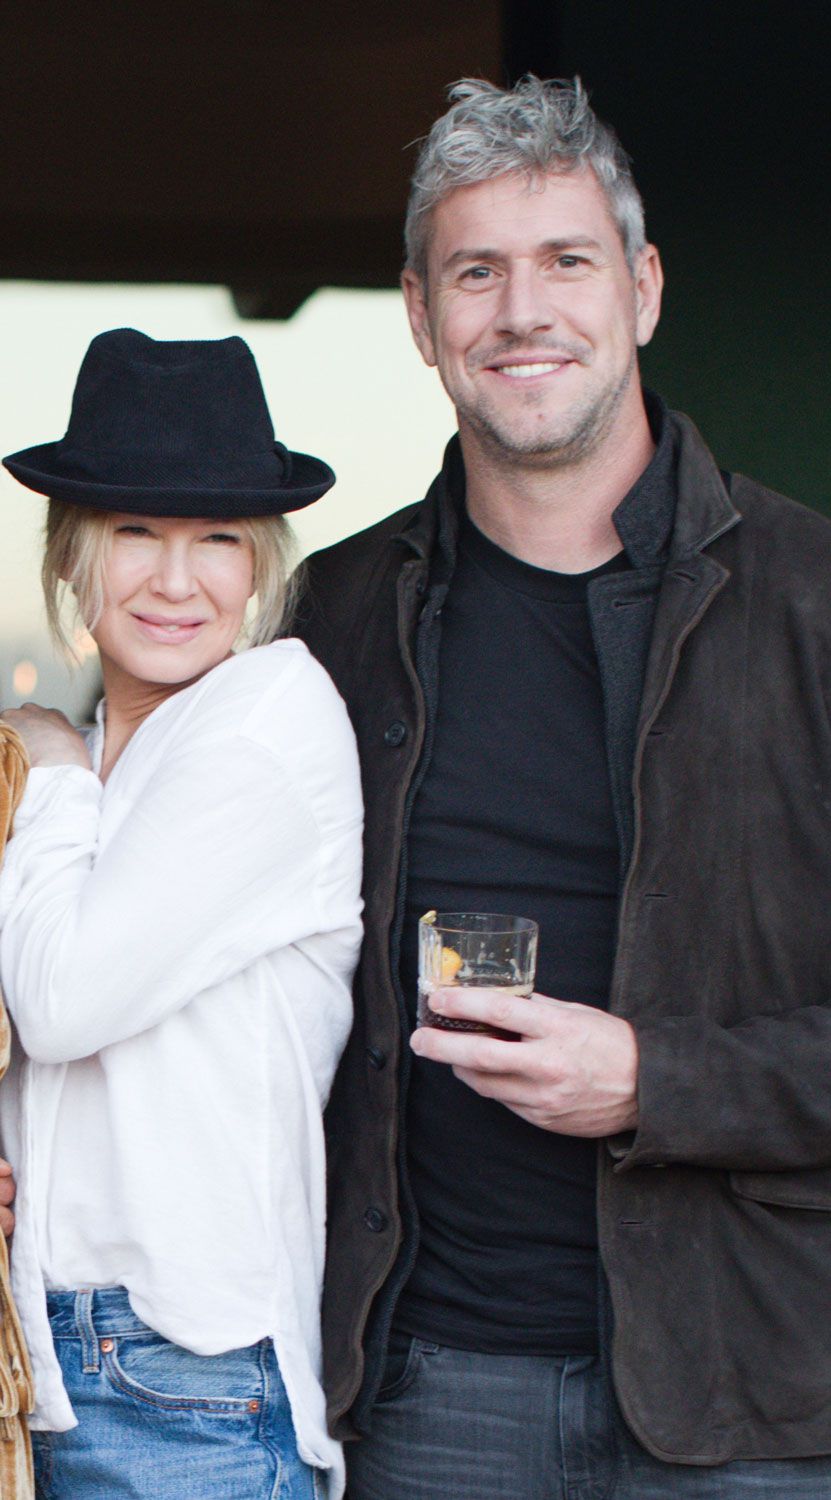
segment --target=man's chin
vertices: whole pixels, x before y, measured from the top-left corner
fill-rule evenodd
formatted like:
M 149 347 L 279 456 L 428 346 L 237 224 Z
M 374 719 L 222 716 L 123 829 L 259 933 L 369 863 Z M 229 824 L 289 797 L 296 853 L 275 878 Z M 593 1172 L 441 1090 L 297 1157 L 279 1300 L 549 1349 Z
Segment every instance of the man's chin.
M 507 466 L 533 467 L 537 469 L 560 468 L 580 462 L 597 450 L 613 427 L 615 416 L 629 384 L 628 378 L 613 392 L 607 393 L 605 399 L 550 416 L 547 421 L 531 422 L 526 414 L 518 420 L 502 412 L 492 414 L 479 410 L 459 413 L 460 429 L 467 427 L 482 451 L 492 462 Z
M 509 430 L 487 423 L 478 422 L 468 424 L 483 452 L 493 461 L 505 465 L 542 469 L 560 467 L 577 461 L 591 451 L 595 435 L 592 429 L 575 428 L 539 431 L 523 434 L 514 428 Z

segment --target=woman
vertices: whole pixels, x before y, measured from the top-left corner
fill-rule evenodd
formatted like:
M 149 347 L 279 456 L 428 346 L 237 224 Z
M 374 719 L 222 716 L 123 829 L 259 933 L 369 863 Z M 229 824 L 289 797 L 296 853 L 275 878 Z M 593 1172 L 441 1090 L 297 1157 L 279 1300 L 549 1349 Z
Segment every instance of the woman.
M 342 1493 L 342 1455 L 325 1431 L 318 1329 L 324 1230 L 324 1165 L 321 1112 L 350 1023 L 349 986 L 359 944 L 360 791 L 353 734 L 332 683 L 299 641 L 284 639 L 233 655 L 251 594 L 257 594 L 254 644 L 274 636 L 288 591 L 286 512 L 309 504 L 334 482 L 327 465 L 276 445 L 254 359 L 242 340 L 160 344 L 131 329 L 94 339 L 80 370 L 67 437 L 4 461 L 21 482 L 50 496 L 44 575 L 49 618 L 59 629 L 58 580 L 65 579 L 100 650 L 105 695 L 89 742 L 59 714 L 30 706 L 4 715 L 25 740 L 32 767 L 0 880 L 0 977 L 17 1030 L 16 1085 L 0 1092 L 4 1148 L 20 1174 L 12 1278 L 36 1373 L 35 1457 L 40 1495 L 232 1500 L 307 1496 Z

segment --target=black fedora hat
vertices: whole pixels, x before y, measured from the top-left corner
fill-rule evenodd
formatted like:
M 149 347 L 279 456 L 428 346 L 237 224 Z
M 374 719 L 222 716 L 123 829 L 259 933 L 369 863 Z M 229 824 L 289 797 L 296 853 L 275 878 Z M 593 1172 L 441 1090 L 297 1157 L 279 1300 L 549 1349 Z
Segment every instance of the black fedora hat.
M 292 452 L 276 441 L 256 363 L 248 345 L 239 337 L 199 341 L 158 341 L 126 327 L 101 333 L 89 346 L 78 374 L 67 433 L 61 440 L 24 449 L 3 459 L 4 466 L 24 485 L 49 497 L 99 509 L 163 516 L 228 518 L 283 513 L 303 508 L 323 495 L 336 480 L 330 467 L 315 457 Z

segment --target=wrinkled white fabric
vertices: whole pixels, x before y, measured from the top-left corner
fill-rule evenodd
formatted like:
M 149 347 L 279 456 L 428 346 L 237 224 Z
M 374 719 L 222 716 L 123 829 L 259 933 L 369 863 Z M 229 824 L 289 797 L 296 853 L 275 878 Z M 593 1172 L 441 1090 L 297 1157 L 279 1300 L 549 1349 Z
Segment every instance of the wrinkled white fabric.
M 324 1249 L 325 1175 L 321 1112 L 351 1020 L 350 983 L 359 947 L 361 803 L 356 749 L 345 708 L 325 672 L 298 641 L 283 641 L 233 657 L 163 703 L 142 723 L 103 787 L 96 773 L 70 765 L 32 771 L 0 878 L 0 975 L 19 1039 L 9 1080 L 0 1094 L 3 1148 L 20 1173 L 12 1279 L 35 1365 L 38 1427 L 64 1429 L 75 1424 L 52 1350 L 43 1289 L 125 1285 L 136 1313 L 164 1337 L 204 1355 L 273 1337 L 304 1459 L 332 1471 L 332 1495 L 342 1490 L 341 1452 L 327 1435 L 320 1377 L 319 1308 Z M 101 723 L 92 752 L 100 764 Z

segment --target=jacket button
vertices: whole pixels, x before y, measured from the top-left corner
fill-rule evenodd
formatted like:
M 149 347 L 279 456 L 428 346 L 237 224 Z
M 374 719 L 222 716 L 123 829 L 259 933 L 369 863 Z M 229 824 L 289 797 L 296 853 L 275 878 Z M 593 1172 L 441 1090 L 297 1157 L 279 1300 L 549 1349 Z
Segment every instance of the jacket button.
M 384 735 L 385 744 L 391 747 L 396 747 L 401 745 L 406 738 L 407 732 L 406 725 L 401 721 L 393 721 L 386 729 Z
M 387 1217 L 380 1209 L 371 1206 L 367 1208 L 363 1216 L 365 1224 L 370 1231 L 376 1233 L 381 1233 L 386 1229 L 388 1222 Z
M 368 1047 L 366 1050 L 366 1057 L 371 1067 L 379 1071 L 384 1068 L 387 1060 L 386 1053 L 381 1049 L 374 1047 Z

